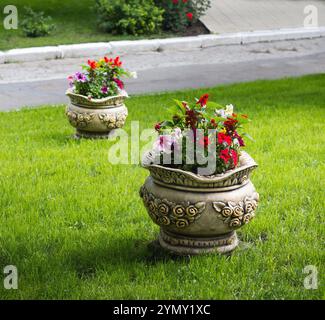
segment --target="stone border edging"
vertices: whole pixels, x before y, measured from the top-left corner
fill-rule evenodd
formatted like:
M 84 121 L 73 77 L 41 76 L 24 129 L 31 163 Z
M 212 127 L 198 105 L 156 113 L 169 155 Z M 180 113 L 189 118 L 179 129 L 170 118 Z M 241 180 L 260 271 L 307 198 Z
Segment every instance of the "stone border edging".
M 181 51 L 212 47 L 222 45 L 233 45 L 264 42 L 305 39 L 321 37 L 325 36 L 325 27 L 317 28 L 297 28 L 248 32 L 232 33 L 216 35 L 212 34 L 187 37 L 161 39 L 143 40 L 116 41 L 52 46 L 13 49 L 6 51 L 0 51 L 0 64 L 8 63 L 34 61 L 69 58 L 76 58 L 116 54 L 167 51 Z

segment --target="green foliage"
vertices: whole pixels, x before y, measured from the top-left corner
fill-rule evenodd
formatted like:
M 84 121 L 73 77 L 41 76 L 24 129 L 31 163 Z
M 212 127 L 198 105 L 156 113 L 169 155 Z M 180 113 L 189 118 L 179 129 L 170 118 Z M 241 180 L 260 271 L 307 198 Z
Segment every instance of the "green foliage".
M 29 7 L 25 7 L 25 13 L 20 25 L 22 28 L 24 34 L 28 37 L 40 37 L 48 35 L 55 29 L 55 25 L 52 23 L 52 19 L 50 16 L 46 16 L 45 17 L 44 12 L 37 12 L 33 10 L 33 9 Z
M 170 30 L 176 32 L 184 32 L 186 28 L 199 19 L 207 10 L 211 5 L 211 0 L 155 0 L 155 3 L 160 7 L 164 9 L 164 21 L 163 25 L 165 30 Z
M 213 88 L 134 97 L 127 102 L 129 117 L 124 130 L 131 134 L 131 121 L 140 120 L 140 129 L 149 128 L 155 121 L 169 117 L 165 107 L 176 96 L 189 101 L 208 91 L 212 99 L 224 105 L 231 101 L 243 113 L 251 115 L 253 122 L 247 124 L 247 130 L 256 138 L 256 143 L 249 143 L 246 148 L 259 165 L 251 178 L 261 197 L 255 220 L 238 232 L 242 245 L 230 257 L 215 255 L 174 259 L 148 246 L 158 235 L 159 229 L 150 219 L 138 194 L 139 189 L 148 175 L 147 171 L 135 165 L 113 165 L 108 162 L 107 153 L 113 142 L 105 140 L 72 140 L 71 136 L 74 131 L 65 117 L 63 106 L 0 113 L 0 191 L 0 267 L 12 264 L 18 267 L 18 290 L 7 290 L 0 286 L 0 299 L 242 299 L 296 299 L 300 300 L 324 299 L 324 264 L 325 258 L 324 245 L 325 133 L 324 128 L 325 74 L 300 78 L 248 83 Z M 302 271 L 306 265 L 315 265 L 318 269 L 318 290 L 306 290 L 302 284 L 306 275 Z M 142 140 L 141 147 L 148 143 Z
M 26 37 L 22 30 L 22 28 L 7 30 L 0 26 L 0 50 L 7 50 L 15 48 L 22 48 L 40 46 L 47 46 L 78 43 L 97 42 L 104 42 L 122 40 L 131 40 L 147 38 L 157 38 L 158 34 L 134 36 L 135 35 L 113 35 L 98 29 L 97 20 L 98 15 L 94 9 L 95 0 L 78 0 L 60 1 L 58 0 L 47 2 L 43 0 L 20 0 L 18 1 L 13 1 L 17 6 L 20 22 L 23 17 L 23 10 L 24 6 L 31 6 L 36 11 L 44 11 L 45 15 L 49 15 L 53 18 L 53 22 L 56 27 L 55 31 L 45 37 L 40 37 L 36 38 Z M 0 8 L 4 8 L 8 4 L 8 0 L 0 0 Z M 159 37 L 172 36 L 169 34 L 161 34 L 159 33 Z
M 128 34 L 135 35 L 159 33 L 163 20 L 163 10 L 157 7 L 152 0 L 96 0 L 96 7 L 98 15 L 99 27 L 105 31 L 114 34 Z

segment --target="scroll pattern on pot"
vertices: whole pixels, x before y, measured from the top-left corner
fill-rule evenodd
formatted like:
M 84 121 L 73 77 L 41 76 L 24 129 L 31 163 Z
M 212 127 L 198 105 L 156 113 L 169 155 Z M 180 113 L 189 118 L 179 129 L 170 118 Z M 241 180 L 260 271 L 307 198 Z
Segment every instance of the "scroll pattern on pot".
M 228 224 L 230 228 L 235 229 L 240 227 L 243 225 L 248 223 L 254 218 L 256 209 L 258 204 L 259 196 L 256 191 L 252 197 L 246 197 L 241 201 L 237 203 L 231 201 L 227 202 L 213 202 L 213 207 L 216 211 L 218 213 L 218 217 L 222 219 L 224 223 Z
M 66 113 L 67 116 L 72 126 L 83 128 L 87 127 L 89 123 L 93 120 L 94 116 L 94 113 L 79 113 L 72 111 L 67 110 Z
M 157 167 L 150 167 L 149 169 L 153 178 L 159 181 L 161 181 L 167 184 L 194 187 L 199 187 L 197 188 L 206 187 L 215 188 L 228 187 L 236 185 L 244 184 L 248 179 L 252 168 L 246 169 L 239 172 L 235 173 L 228 178 L 224 180 L 216 182 L 213 179 L 217 176 L 209 176 L 212 182 L 203 183 L 190 178 L 186 175 L 179 172 L 170 171 Z
M 188 226 L 196 220 L 199 219 L 206 206 L 204 202 L 198 202 L 194 204 L 189 202 L 176 203 L 163 199 L 156 198 L 153 194 L 149 193 L 147 189 L 143 186 L 140 190 L 140 196 L 142 197 L 144 204 L 147 209 L 150 216 L 158 225 L 163 226 L 174 225 L 178 228 L 184 228 Z
M 98 115 L 99 120 L 103 123 L 105 124 L 108 129 L 120 128 L 124 125 L 127 115 L 126 113 L 120 113 L 116 114 L 112 113 L 102 113 Z

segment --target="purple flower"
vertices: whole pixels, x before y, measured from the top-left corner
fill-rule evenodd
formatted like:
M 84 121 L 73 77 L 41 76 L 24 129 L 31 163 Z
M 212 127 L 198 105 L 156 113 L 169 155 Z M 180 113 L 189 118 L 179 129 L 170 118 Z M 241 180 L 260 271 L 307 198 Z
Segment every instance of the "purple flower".
M 81 82 L 83 83 L 87 82 L 87 78 L 86 78 L 85 74 L 84 74 L 80 72 L 76 72 L 74 76 L 74 78 L 77 82 Z
M 107 86 L 103 86 L 101 89 L 101 90 L 103 94 L 107 94 L 108 93 L 108 89 Z

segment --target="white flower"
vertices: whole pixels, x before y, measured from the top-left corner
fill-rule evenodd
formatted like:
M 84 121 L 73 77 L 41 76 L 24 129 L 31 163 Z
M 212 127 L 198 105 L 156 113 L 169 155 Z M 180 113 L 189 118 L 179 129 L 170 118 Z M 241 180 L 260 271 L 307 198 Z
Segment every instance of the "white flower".
M 215 113 L 218 116 L 224 118 L 231 117 L 233 113 L 234 107 L 231 103 L 230 105 L 226 105 L 226 109 L 225 110 L 223 109 L 216 110 Z
M 237 138 L 236 137 L 233 141 L 233 143 L 234 145 L 239 147 L 240 145 L 240 144 Z
M 226 105 L 226 110 L 225 112 L 227 116 L 232 116 L 234 109 L 234 107 L 231 103 L 230 105 Z
M 130 72 L 130 77 L 136 79 L 138 78 L 137 73 L 135 70 L 134 72 Z
M 215 114 L 220 117 L 225 118 L 227 118 L 226 113 L 224 109 L 218 109 L 220 110 L 215 110 Z

